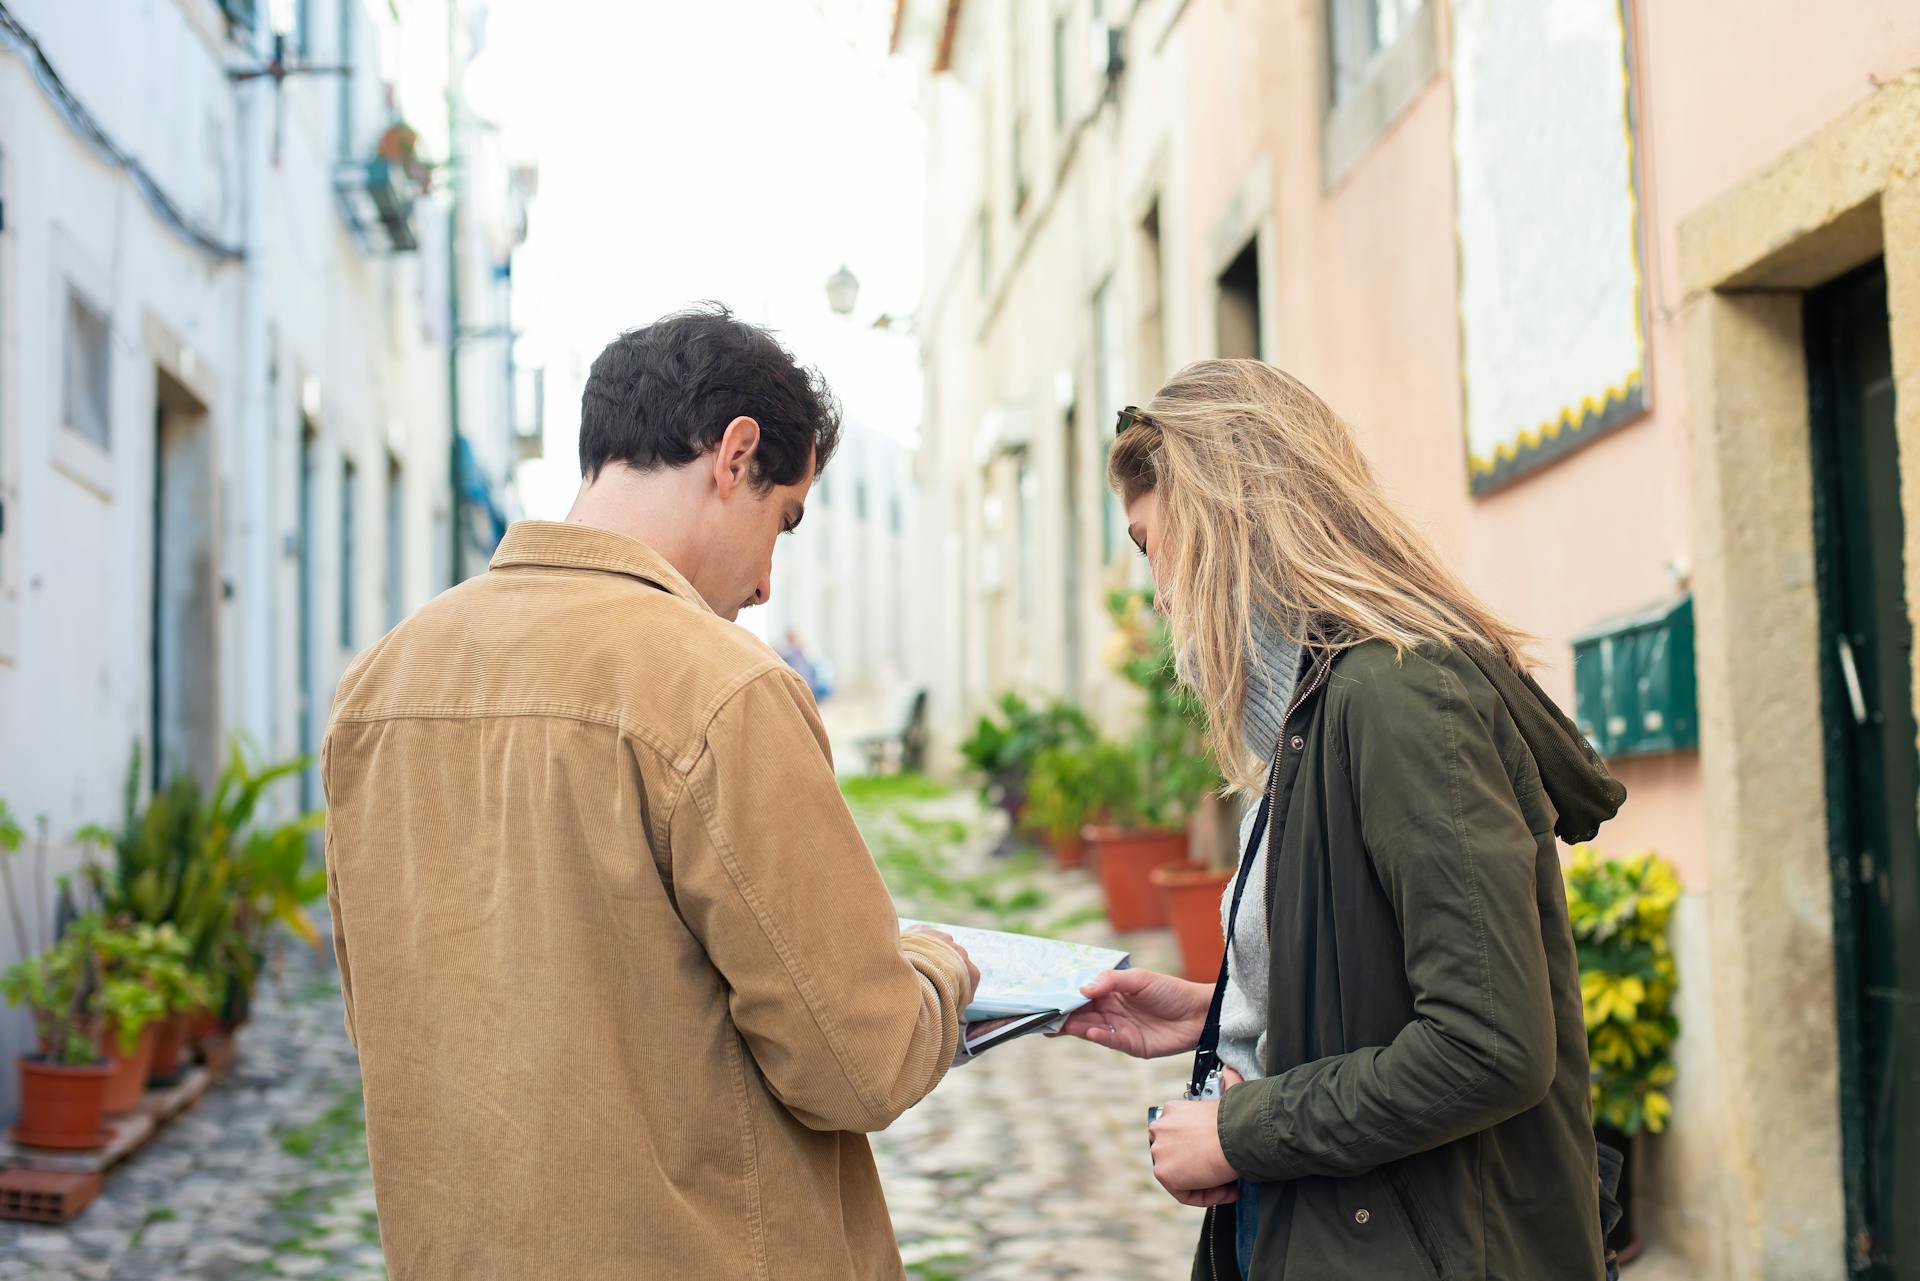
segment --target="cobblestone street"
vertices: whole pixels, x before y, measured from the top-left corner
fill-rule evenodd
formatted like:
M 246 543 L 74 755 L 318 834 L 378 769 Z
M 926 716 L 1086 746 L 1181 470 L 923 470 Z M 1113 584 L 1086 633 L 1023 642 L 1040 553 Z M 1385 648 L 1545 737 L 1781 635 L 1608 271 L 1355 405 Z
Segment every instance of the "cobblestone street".
M 101 1198 L 66 1230 L 0 1223 L 0 1278 L 39 1281 L 235 1281 L 276 1276 L 371 1281 L 385 1276 L 365 1152 L 355 1055 L 345 1036 L 331 960 L 289 944 L 280 985 L 264 985 L 234 1069 L 198 1106 L 110 1176 Z M 1016 1278 L 1175 1278 L 1185 1276 L 1200 1214 L 1175 1205 L 1152 1181 L 1144 1144 L 1144 1109 L 1176 1093 L 1186 1068 L 1181 1058 L 1143 1064 L 1077 1041 L 1031 1037 L 1002 1046 L 953 1072 L 935 1093 L 874 1141 L 909 1276 L 919 1281 L 1012 1281 Z M 997 859 L 986 852 L 997 832 L 969 796 L 949 795 L 857 811 L 908 912 L 984 925 L 1022 924 L 1091 941 L 1112 941 L 1097 913 L 1098 891 L 1089 872 L 1058 873 L 1026 854 Z M 1171 940 L 1154 933 L 1122 940 L 1143 964 L 1166 964 Z
M 261 984 L 254 1020 L 240 1033 L 240 1051 L 232 1072 L 191 1111 L 168 1125 L 154 1141 L 110 1174 L 101 1197 L 70 1227 L 56 1230 L 0 1222 L 0 1277 L 52 1281 L 223 1281 L 276 1276 L 372 1281 L 385 1275 L 365 1153 L 356 1057 L 345 1035 L 331 960 L 289 942 L 281 985 Z

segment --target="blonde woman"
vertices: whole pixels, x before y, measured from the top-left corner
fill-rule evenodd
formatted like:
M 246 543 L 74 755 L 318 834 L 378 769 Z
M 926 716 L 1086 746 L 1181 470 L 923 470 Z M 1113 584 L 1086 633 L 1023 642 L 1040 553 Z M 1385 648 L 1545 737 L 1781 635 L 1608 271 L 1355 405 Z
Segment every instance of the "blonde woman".
M 1527 673 L 1521 635 L 1483 606 L 1382 494 L 1349 428 L 1300 382 L 1261 362 L 1217 360 L 1188 365 L 1142 410 L 1123 411 L 1108 477 L 1125 502 L 1131 536 L 1149 562 L 1185 678 L 1205 705 L 1209 742 L 1229 779 L 1253 796 L 1240 871 L 1223 904 L 1230 940 L 1220 983 L 1203 984 L 1138 969 L 1101 975 L 1065 1031 L 1142 1058 L 1198 1050 L 1189 1099 L 1167 1103 L 1148 1129 L 1156 1177 L 1181 1202 L 1208 1208 L 1193 1275 L 1206 1281 L 1412 1278 L 1595 1281 L 1605 1273 L 1581 995 L 1554 837 L 1589 840 L 1625 794 Z

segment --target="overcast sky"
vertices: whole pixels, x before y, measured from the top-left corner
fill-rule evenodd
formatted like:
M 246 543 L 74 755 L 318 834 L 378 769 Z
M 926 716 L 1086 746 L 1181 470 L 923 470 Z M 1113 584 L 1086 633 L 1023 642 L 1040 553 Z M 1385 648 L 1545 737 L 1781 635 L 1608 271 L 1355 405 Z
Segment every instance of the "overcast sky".
M 851 414 L 900 435 L 912 430 L 917 397 L 833 364 L 847 331 L 825 305 L 824 279 L 844 260 L 862 281 L 856 323 L 912 312 L 920 284 L 924 142 L 907 67 L 884 56 L 892 5 L 885 0 L 493 0 L 484 46 L 465 85 L 470 108 L 503 124 L 509 149 L 541 166 L 529 240 L 515 260 L 515 318 L 527 331 L 520 359 L 549 367 L 547 459 L 520 477 L 528 516 L 562 515 L 577 481 L 575 422 L 585 368 L 610 337 L 696 299 L 719 298 L 748 319 L 778 327 L 804 360 L 825 364 Z

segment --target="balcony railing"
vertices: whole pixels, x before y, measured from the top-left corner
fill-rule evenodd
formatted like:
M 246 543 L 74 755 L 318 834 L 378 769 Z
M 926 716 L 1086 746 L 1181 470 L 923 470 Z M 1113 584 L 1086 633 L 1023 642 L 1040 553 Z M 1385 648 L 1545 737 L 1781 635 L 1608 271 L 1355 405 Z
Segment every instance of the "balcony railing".
M 419 247 L 413 224 L 413 206 L 419 190 L 413 179 L 399 163 L 376 157 L 370 160 L 342 162 L 335 170 L 335 191 L 345 220 L 368 252 L 392 254 L 414 251 Z
M 255 26 L 257 18 L 257 0 L 216 0 L 217 5 L 232 27 L 252 31 Z

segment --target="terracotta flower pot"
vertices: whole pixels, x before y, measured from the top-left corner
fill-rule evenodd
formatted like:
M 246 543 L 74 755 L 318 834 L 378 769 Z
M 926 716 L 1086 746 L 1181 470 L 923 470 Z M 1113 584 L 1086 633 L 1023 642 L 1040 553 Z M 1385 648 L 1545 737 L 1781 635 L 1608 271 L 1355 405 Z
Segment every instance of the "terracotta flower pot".
M 160 1031 L 159 1023 L 148 1023 L 142 1032 L 132 1054 L 122 1054 L 117 1034 L 110 1028 L 103 1029 L 98 1040 L 99 1051 L 113 1061 L 103 1101 L 103 1111 L 109 1115 L 128 1113 L 137 1109 L 143 1097 Z
M 1226 885 L 1232 881 L 1233 872 L 1197 866 L 1183 859 L 1157 867 L 1149 877 L 1163 898 L 1180 952 L 1184 977 L 1192 981 L 1211 982 L 1218 974 L 1224 946 L 1220 901 Z
M 10 1132 L 15 1141 L 29 1146 L 64 1149 L 102 1148 L 112 1137 L 101 1125 L 104 1093 L 113 1068 L 107 1063 L 75 1067 L 22 1057 L 16 1060 L 20 1082 L 21 1104 L 19 1121 Z
M 218 1036 L 220 1031 L 218 1015 L 209 1009 L 189 1016 L 189 1027 L 188 1038 L 191 1045 L 199 1047 Z
M 1076 869 L 1086 865 L 1086 848 L 1084 839 L 1078 832 L 1063 838 L 1050 838 L 1049 843 L 1052 849 L 1056 867 L 1063 869 Z
M 180 1075 L 186 1064 L 189 1019 L 187 1015 L 175 1013 L 158 1024 L 148 1079 L 152 1084 L 172 1084 Z
M 1091 826 L 1083 829 L 1083 838 L 1091 846 L 1106 902 L 1109 921 L 1115 930 L 1126 931 L 1166 926 L 1167 922 L 1165 904 L 1149 879 L 1154 869 L 1168 862 L 1184 858 L 1189 843 L 1186 831 L 1150 831 Z

